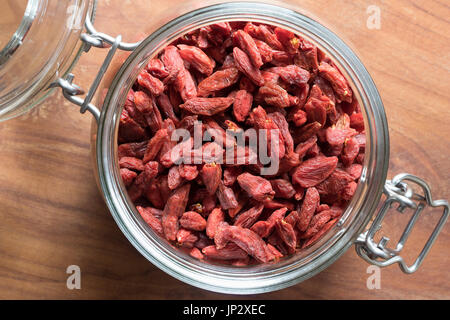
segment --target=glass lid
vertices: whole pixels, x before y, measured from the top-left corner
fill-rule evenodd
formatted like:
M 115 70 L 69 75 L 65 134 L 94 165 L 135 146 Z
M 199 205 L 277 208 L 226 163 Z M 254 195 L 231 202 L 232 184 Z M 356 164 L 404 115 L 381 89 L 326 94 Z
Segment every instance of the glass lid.
M 14 52 L 23 40 L 34 18 L 36 12 L 36 8 L 31 1 L 23 0 L 14 1 L 8 0 L 1 3 L 1 13 L 2 19 L 0 19 L 0 43 L 0 65 L 5 64 L 8 59 Z
M 0 121 L 15 117 L 27 111 L 36 105 L 49 95 L 51 84 L 58 78 L 68 73 L 78 58 L 82 44 L 79 39 L 88 13 L 93 20 L 95 11 L 96 0 L 71 0 L 67 1 L 51 0 L 5 0 L 0 2 Z

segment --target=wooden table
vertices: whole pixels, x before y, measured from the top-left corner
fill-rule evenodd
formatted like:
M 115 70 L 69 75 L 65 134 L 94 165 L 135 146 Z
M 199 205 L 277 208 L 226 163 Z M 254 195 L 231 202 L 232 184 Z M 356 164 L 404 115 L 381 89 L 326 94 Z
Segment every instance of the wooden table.
M 103 201 L 94 179 L 90 155 L 89 137 L 91 118 L 88 114 L 82 115 L 57 92 L 38 108 L 19 118 L 0 124 L 0 299 L 55 299 L 175 299 L 182 298 L 205 299 L 228 299 L 232 297 L 198 289 L 178 281 L 156 268 L 134 249 L 117 227 Z M 426 179 L 432 187 L 435 198 L 450 199 L 450 131 L 449 127 L 450 75 L 450 8 L 445 0 L 421 1 L 396 1 L 304 0 L 296 2 L 340 35 L 358 54 L 373 77 L 383 98 L 390 127 L 391 147 L 389 178 L 400 172 L 410 172 Z M 352 247 L 330 267 L 315 277 L 295 286 L 276 292 L 245 298 L 273 299 L 450 299 L 449 255 L 450 229 L 447 224 L 419 271 L 412 275 L 404 275 L 396 265 L 381 270 L 381 289 L 369 290 L 366 286 L 368 264 L 359 258 Z M 122 33 L 125 39 L 135 38 L 152 17 L 164 16 L 161 12 L 178 4 L 175 0 L 128 1 L 106 0 L 99 3 L 96 25 L 99 30 L 114 34 Z M 420 220 L 405 250 L 410 262 L 426 240 L 438 218 L 437 213 L 426 212 Z M 88 55 L 84 55 L 74 71 L 77 83 L 87 88 L 106 52 L 93 49 Z M 81 290 L 67 290 L 66 285 L 66 267 L 77 264 L 81 269 Z M 398 234 L 408 219 L 393 212 L 385 223 L 388 234 Z M 381 15 L 381 29 L 370 30 L 367 26 L 367 8 L 371 5 L 379 6 Z

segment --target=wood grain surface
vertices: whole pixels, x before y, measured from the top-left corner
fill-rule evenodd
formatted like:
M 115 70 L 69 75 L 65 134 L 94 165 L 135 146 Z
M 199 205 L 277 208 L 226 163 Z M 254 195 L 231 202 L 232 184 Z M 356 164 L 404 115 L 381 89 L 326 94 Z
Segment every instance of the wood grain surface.
M 336 262 L 318 275 L 302 283 L 280 291 L 254 296 L 231 296 L 213 293 L 192 287 L 169 276 L 155 267 L 135 250 L 116 225 L 104 203 L 94 180 L 89 141 L 91 118 L 88 114 L 81 115 L 76 107 L 65 101 L 58 91 L 38 108 L 21 117 L 0 124 L 0 299 L 231 299 L 450 299 L 449 255 L 450 231 L 447 224 L 418 272 L 411 275 L 404 275 L 396 265 L 381 270 L 381 289 L 369 290 L 366 285 L 368 264 L 359 258 L 352 247 Z M 432 187 L 435 198 L 450 199 L 450 105 L 450 6 L 447 0 L 405 1 L 296 0 L 291 2 L 316 17 L 344 39 L 357 53 L 373 77 L 383 99 L 389 124 L 391 151 L 389 177 L 401 172 L 410 172 L 426 179 Z M 164 15 L 165 10 L 173 10 L 182 0 L 140 0 L 136 1 L 100 0 L 96 23 L 97 29 L 113 35 L 121 33 L 125 39 L 135 39 L 153 17 Z M 439 212 L 426 212 L 420 219 L 405 250 L 410 262 L 422 247 L 437 221 Z M 86 89 L 91 82 L 106 52 L 95 49 L 82 57 L 74 71 L 77 83 Z M 407 215 L 391 213 L 385 223 L 385 230 L 394 240 L 407 221 Z M 66 286 L 66 267 L 77 264 L 81 269 L 81 290 L 68 290 Z M 381 28 L 373 31 L 366 26 L 369 5 L 379 6 L 381 15 Z

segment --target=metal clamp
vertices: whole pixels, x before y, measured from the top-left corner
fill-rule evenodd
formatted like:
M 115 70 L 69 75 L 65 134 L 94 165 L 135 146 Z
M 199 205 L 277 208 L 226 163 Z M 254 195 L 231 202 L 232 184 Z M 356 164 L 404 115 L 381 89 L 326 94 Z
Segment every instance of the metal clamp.
M 383 267 L 398 263 L 402 271 L 409 274 L 415 272 L 420 266 L 447 220 L 449 213 L 449 203 L 444 200 L 437 200 L 433 201 L 430 188 L 425 181 L 413 175 L 403 173 L 396 176 L 390 181 L 386 181 L 384 192 L 387 197 L 371 226 L 367 231 L 359 235 L 355 244 L 358 255 L 368 262 L 378 266 Z M 412 265 L 408 266 L 400 254 L 420 214 L 426 206 L 437 207 L 443 207 L 443 213 L 439 221 L 419 255 Z M 415 210 L 402 235 L 394 250 L 385 247 L 390 238 L 384 237 L 376 244 L 374 240 L 374 237 L 381 227 L 382 222 L 387 212 L 394 204 L 398 204 L 397 211 L 402 212 L 407 208 Z M 414 183 L 422 189 L 423 195 L 415 193 L 406 181 Z
M 99 48 L 109 48 L 109 50 L 85 98 L 78 97 L 86 92 L 74 83 L 73 82 L 74 76 L 71 72 L 64 78 L 60 78 L 51 84 L 50 87 L 61 87 L 64 97 L 71 102 L 79 106 L 80 106 L 80 113 L 91 112 L 97 121 L 100 119 L 100 111 L 96 106 L 91 103 L 93 97 L 117 50 L 132 51 L 139 46 L 140 42 L 134 43 L 130 43 L 122 42 L 122 36 L 113 37 L 103 33 L 97 32 L 88 16 L 85 21 L 85 26 L 87 33 L 82 33 L 80 37 L 83 42 L 83 51 L 88 52 L 92 46 Z

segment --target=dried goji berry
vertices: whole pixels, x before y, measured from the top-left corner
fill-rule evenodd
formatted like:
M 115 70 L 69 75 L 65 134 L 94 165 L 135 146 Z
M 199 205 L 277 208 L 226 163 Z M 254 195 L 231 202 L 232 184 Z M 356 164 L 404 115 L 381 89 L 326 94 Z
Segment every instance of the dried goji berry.
M 147 208 L 137 206 L 136 208 L 145 222 L 159 235 L 163 235 L 163 228 L 161 222 L 161 220 L 156 217 L 153 213 L 154 209 L 155 211 L 157 209 Z
M 301 235 L 301 238 L 305 239 L 309 238 L 313 236 L 320 231 L 321 228 L 329 221 L 331 217 L 331 213 L 329 210 L 325 210 L 313 216 L 309 225 L 305 232 Z
M 296 65 L 289 65 L 284 67 L 274 67 L 269 69 L 269 71 L 278 74 L 283 81 L 291 85 L 302 86 L 308 83 L 310 77 L 310 73 L 306 70 Z
M 247 33 L 243 30 L 238 30 L 233 33 L 233 40 L 249 57 L 252 63 L 256 68 L 260 68 L 263 64 L 262 58 L 257 46 L 253 38 Z
M 306 231 L 320 201 L 320 197 L 318 192 L 316 188 L 312 187 L 306 190 L 305 196 L 300 210 L 298 214 L 297 227 L 300 231 Z
M 360 164 L 353 164 L 344 170 L 351 175 L 350 176 L 355 180 L 359 179 L 362 173 L 362 165 Z
M 288 223 L 289 223 L 294 229 L 296 225 L 298 220 L 298 212 L 296 211 L 291 211 L 293 212 L 289 213 L 284 220 L 284 221 Z
M 352 181 L 348 183 L 344 188 L 341 195 L 344 200 L 351 200 L 355 192 L 357 187 L 357 183 L 353 181 Z
M 233 67 L 230 67 L 223 70 L 219 70 L 215 72 L 211 75 L 200 82 L 198 86 L 198 96 L 203 97 L 215 92 L 231 86 L 237 82 L 239 78 L 239 70 Z
M 251 109 L 253 100 L 253 96 L 246 91 L 244 90 L 238 90 L 234 98 L 233 109 L 233 113 L 237 121 L 242 122 L 243 120 L 244 122 L 247 117 Z
M 211 195 L 215 193 L 218 187 L 221 180 L 222 172 L 221 165 L 213 162 L 214 163 L 208 163 L 202 166 L 201 174 L 202 180 L 207 190 Z
M 208 258 L 212 259 L 225 260 L 243 259 L 248 256 L 246 252 L 238 247 L 235 243 L 230 243 L 224 247 L 220 249 L 217 249 L 214 245 L 208 246 L 202 249 L 202 253 Z
M 160 79 L 162 79 L 168 76 L 169 74 L 161 60 L 157 58 L 152 58 L 148 63 L 146 67 L 147 71 L 154 76 Z
M 175 80 L 174 84 L 182 99 L 185 102 L 196 97 L 197 95 L 197 88 L 193 78 L 190 72 L 186 69 L 182 69 L 178 74 Z
M 176 238 L 177 244 L 181 246 L 181 247 L 192 248 L 198 239 L 198 238 L 192 231 L 181 228 L 177 231 Z
M 168 174 L 168 185 L 171 190 L 173 190 L 177 188 L 182 182 L 183 179 L 180 174 L 178 166 L 174 166 L 170 168 Z
M 147 146 L 146 151 L 143 157 L 143 163 L 146 163 L 155 159 L 161 148 L 167 135 L 168 134 L 166 129 L 159 129 L 155 134 L 149 141 Z
M 187 229 L 197 231 L 201 231 L 205 229 L 207 223 L 205 219 L 198 213 L 193 211 L 184 212 L 179 221 L 181 226 Z
M 197 98 L 193 98 L 188 100 L 183 104 L 180 105 L 180 108 L 184 109 L 192 113 L 206 116 L 210 116 L 222 112 L 230 107 L 234 100 L 235 99 L 227 97 L 225 98 L 203 98 L 199 97 Z
M 215 242 L 217 238 L 221 238 L 221 241 L 216 242 L 216 246 L 219 249 L 224 248 L 226 244 L 224 245 L 217 245 L 229 241 L 233 242 L 248 254 L 252 256 L 256 259 L 261 262 L 268 262 L 274 258 L 268 248 L 264 240 L 260 237 L 254 232 L 249 229 L 244 228 L 237 226 L 232 226 L 226 225 L 219 228 L 215 237 Z
M 338 161 L 338 157 L 324 157 L 321 156 L 309 159 L 300 164 L 296 169 L 292 176 L 293 183 L 299 184 L 301 187 L 308 188 L 316 185 L 328 178 L 337 166 Z
M 296 192 L 290 181 L 289 181 L 285 179 L 273 179 L 275 180 L 270 180 L 271 185 L 273 189 L 275 192 L 275 197 L 278 197 L 286 199 L 290 199 L 294 196 Z
M 346 80 L 342 74 L 334 67 L 327 63 L 322 61 L 319 66 L 319 71 L 322 76 L 329 81 L 339 99 L 338 103 L 340 101 L 352 102 L 352 91 Z
M 317 189 L 323 201 L 327 203 L 332 203 L 340 199 L 342 193 L 347 184 L 353 181 L 353 178 L 345 171 L 340 169 L 336 169 L 328 178 L 316 186 Z
M 298 143 L 303 142 L 307 140 L 316 134 L 322 127 L 322 125 L 318 122 L 311 122 L 313 123 L 309 123 L 304 126 L 300 128 L 296 128 L 296 131 L 291 132 L 292 135 L 294 139 L 294 143 Z
M 265 200 L 263 203 L 265 208 L 268 209 L 276 210 L 281 208 L 285 208 L 288 210 L 292 210 L 294 209 L 294 205 L 291 201 L 278 199 L 275 199 L 271 200 Z
M 260 54 L 262 61 L 263 65 L 264 64 L 271 62 L 273 58 L 273 49 L 266 43 L 262 41 L 255 39 L 254 40 L 254 41 Z
M 236 181 L 238 176 L 242 173 L 242 168 L 237 166 L 232 166 L 234 167 L 229 167 L 225 168 L 223 176 L 223 179 L 224 185 L 229 187 L 233 185 Z
M 349 139 L 344 142 L 344 147 L 341 155 L 341 159 L 344 165 L 346 166 L 350 166 L 353 162 L 357 156 L 359 152 L 359 145 L 355 137 Z
M 200 49 L 194 46 L 182 45 L 178 45 L 179 51 L 180 56 L 191 66 L 200 72 L 208 76 L 212 74 L 215 64 L 214 60 L 209 57 Z
M 283 45 L 281 44 L 272 30 L 270 30 L 268 26 L 261 24 L 257 26 L 250 22 L 249 21 L 244 28 L 244 30 L 252 36 L 267 43 L 269 45 L 274 49 L 279 50 L 283 50 Z
M 179 227 L 178 220 L 185 210 L 188 200 L 190 188 L 190 184 L 186 184 L 182 186 L 173 191 L 173 192 L 166 203 L 163 212 L 162 223 L 164 231 L 164 234 L 167 240 L 175 241 Z
M 214 238 L 217 229 L 220 223 L 221 222 L 225 220 L 225 215 L 221 208 L 215 208 L 209 215 L 207 220 L 206 229 L 206 233 L 210 239 Z
M 173 46 L 169 46 L 164 49 L 164 53 L 162 57 L 162 61 L 164 65 L 168 72 L 168 75 L 164 80 L 165 83 L 169 83 L 175 80 L 178 75 L 180 71 L 184 69 L 184 63 L 179 53 L 177 48 Z
M 190 252 L 189 254 L 193 257 L 199 260 L 202 260 L 204 257 L 202 253 L 199 248 L 195 247 L 193 247 Z
M 151 161 L 144 165 L 144 170 L 136 177 L 133 183 L 128 190 L 129 195 L 133 202 L 141 197 L 144 193 L 147 188 L 151 183 L 151 181 L 158 173 L 159 168 L 159 164 L 155 161 Z
M 174 111 L 174 108 L 170 99 L 165 93 L 161 93 L 156 99 L 158 107 L 161 109 L 162 113 L 165 117 L 170 118 L 174 123 L 178 123 L 180 121 L 179 120 Z
M 217 197 L 223 209 L 226 210 L 236 208 L 238 205 L 238 203 L 234 192 L 232 188 L 227 187 L 222 183 L 224 182 L 220 180 L 218 188 L 216 192 Z
M 289 253 L 292 254 L 295 252 L 297 240 L 296 241 L 296 236 L 293 228 L 292 225 L 282 219 L 277 221 L 276 226 L 278 234 L 285 244 L 287 248 Z
M 285 116 L 280 112 L 272 112 L 267 115 L 276 125 L 280 131 L 281 134 L 283 138 L 285 144 L 286 150 L 289 153 L 294 151 L 294 142 L 291 134 L 289 130 L 289 125 L 287 121 Z
M 241 72 L 245 74 L 248 78 L 254 82 L 254 84 L 260 86 L 264 84 L 264 81 L 261 75 L 259 68 L 255 67 L 252 63 L 250 59 L 247 54 L 240 49 L 236 47 L 233 50 L 233 55 L 236 66 Z
M 146 151 L 147 145 L 148 145 L 148 141 L 142 141 L 144 142 L 139 142 L 123 143 L 119 145 L 118 150 L 118 157 L 119 159 L 123 157 L 134 157 L 142 159 Z
M 283 29 L 278 27 L 274 30 L 277 37 L 277 38 L 284 47 L 285 50 L 290 54 L 295 54 L 298 50 L 300 43 L 299 39 L 295 37 L 294 33 L 285 29 Z
M 142 160 L 134 157 L 123 157 L 119 159 L 119 167 L 121 168 L 125 168 L 136 171 L 143 171 L 144 169 L 144 165 Z
M 304 243 L 302 247 L 304 248 L 312 244 L 318 240 L 321 236 L 332 228 L 336 223 L 338 219 L 333 219 L 325 224 L 317 233 L 306 241 Z
M 122 179 L 125 186 L 128 187 L 132 184 L 137 175 L 137 173 L 128 169 L 124 168 L 123 168 L 121 169 L 120 170 L 120 174 Z
M 309 149 L 316 145 L 317 140 L 317 136 L 313 135 L 315 136 L 313 136 L 307 140 L 298 144 L 296 148 L 295 147 L 295 151 L 299 156 L 301 160 L 304 156 L 305 156 Z
M 359 132 L 360 132 L 364 130 L 364 121 L 363 117 L 361 113 L 353 113 L 350 117 L 350 126 Z
M 120 120 L 119 133 L 119 138 L 122 142 L 139 141 L 145 140 L 147 137 L 145 130 L 134 120 L 131 118 L 126 110 L 123 110 L 121 114 Z
M 260 87 L 259 92 L 260 95 L 264 100 L 267 104 L 275 106 L 281 108 L 285 108 L 291 106 L 289 97 L 288 92 L 278 85 L 274 83 L 270 82 L 266 82 L 264 86 Z
M 253 207 L 246 211 L 239 214 L 236 218 L 233 225 L 240 226 L 244 228 L 249 228 L 254 224 L 261 214 L 264 208 L 264 204 L 258 204 L 257 206 Z
M 258 201 L 262 201 L 272 199 L 275 194 L 269 181 L 259 176 L 256 176 L 246 172 L 238 176 L 237 180 L 242 189 L 246 191 L 253 198 Z
M 157 96 L 161 94 L 164 90 L 164 85 L 159 79 L 154 77 L 145 70 L 143 70 L 138 76 L 137 81 L 139 85 L 148 90 L 152 95 Z
M 182 163 L 179 167 L 179 172 L 181 177 L 189 181 L 193 180 L 198 176 L 198 172 L 199 173 L 196 165 L 187 165 Z

